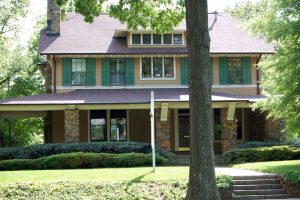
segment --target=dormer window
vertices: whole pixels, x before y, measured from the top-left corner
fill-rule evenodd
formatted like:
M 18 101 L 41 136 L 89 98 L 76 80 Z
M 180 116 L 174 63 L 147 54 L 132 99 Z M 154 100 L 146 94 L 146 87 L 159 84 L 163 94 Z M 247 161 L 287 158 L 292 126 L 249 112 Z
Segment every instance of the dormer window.
M 140 45 L 147 46 L 157 46 L 168 45 L 166 46 L 173 45 L 183 45 L 183 34 L 179 33 L 173 34 L 160 34 L 142 33 L 132 33 L 131 36 L 131 45 L 138 46 L 142 46 Z

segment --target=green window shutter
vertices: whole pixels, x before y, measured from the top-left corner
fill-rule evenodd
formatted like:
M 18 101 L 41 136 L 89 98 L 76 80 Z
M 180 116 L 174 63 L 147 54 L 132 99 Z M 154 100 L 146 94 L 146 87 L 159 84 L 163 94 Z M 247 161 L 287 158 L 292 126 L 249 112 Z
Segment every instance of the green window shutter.
M 87 66 L 87 86 L 95 86 L 96 84 L 96 59 L 94 58 L 89 58 L 86 60 Z
M 243 84 L 251 84 L 251 59 L 248 57 L 246 57 L 242 59 L 243 73 Z
M 109 86 L 110 84 L 110 59 L 108 58 L 102 58 L 102 85 L 105 86 Z
M 226 57 L 220 57 L 219 62 L 220 83 L 221 85 L 225 85 L 228 84 L 228 58 Z
M 135 84 L 134 79 L 134 58 L 127 58 L 126 61 L 126 85 L 131 86 L 133 86 Z
M 212 86 L 213 84 L 213 60 L 214 59 L 210 58 L 210 79 Z
M 188 58 L 181 58 L 181 68 L 180 66 L 181 74 L 181 85 L 188 85 Z
M 62 85 L 65 86 L 71 86 L 71 78 L 72 74 L 71 76 L 72 70 L 72 59 L 70 58 L 63 58 L 62 61 Z

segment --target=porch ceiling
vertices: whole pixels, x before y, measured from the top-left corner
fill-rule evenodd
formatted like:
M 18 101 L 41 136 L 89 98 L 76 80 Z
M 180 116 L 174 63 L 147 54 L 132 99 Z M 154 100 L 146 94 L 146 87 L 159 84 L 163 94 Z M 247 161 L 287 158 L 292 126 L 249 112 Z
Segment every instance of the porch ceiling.
M 23 111 L 58 110 L 73 109 L 75 108 L 69 105 L 76 105 L 76 108 L 81 109 L 87 109 L 91 106 L 98 109 L 104 108 L 109 106 L 117 109 L 124 106 L 129 109 L 136 108 L 136 109 L 149 108 L 150 98 L 150 92 L 154 91 L 156 103 L 165 102 L 183 103 L 189 101 L 189 92 L 188 88 L 174 88 L 152 89 L 146 88 L 148 89 L 102 89 L 78 90 L 68 93 L 44 94 L 22 97 L 7 99 L 0 101 L 0 111 L 8 111 L 12 110 L 17 111 L 21 110 Z M 243 96 L 239 95 L 232 95 L 220 93 L 212 93 L 212 103 L 231 102 L 235 102 L 252 103 L 257 101 L 266 99 L 266 96 L 260 95 Z

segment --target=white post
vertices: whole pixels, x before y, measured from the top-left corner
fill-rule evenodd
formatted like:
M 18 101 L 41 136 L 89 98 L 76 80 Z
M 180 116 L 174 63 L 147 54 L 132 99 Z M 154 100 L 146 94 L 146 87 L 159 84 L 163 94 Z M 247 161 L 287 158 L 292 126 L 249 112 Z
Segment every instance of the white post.
M 155 171 L 156 164 L 155 161 L 155 133 L 154 116 L 154 93 L 155 92 L 151 91 L 151 100 L 150 109 L 151 125 L 151 140 L 152 154 L 153 170 L 154 173 Z

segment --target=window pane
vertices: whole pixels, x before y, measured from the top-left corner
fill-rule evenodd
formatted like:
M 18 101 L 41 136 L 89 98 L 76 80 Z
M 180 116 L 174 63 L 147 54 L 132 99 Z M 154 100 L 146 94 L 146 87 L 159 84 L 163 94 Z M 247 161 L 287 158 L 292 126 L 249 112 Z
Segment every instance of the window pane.
M 222 127 L 220 119 L 221 109 L 214 109 L 214 139 L 217 140 L 221 140 L 222 131 Z
M 76 85 L 80 86 L 82 85 L 86 85 L 86 60 L 84 59 L 72 59 L 72 85 Z
M 132 34 L 132 44 L 141 44 L 141 34 Z
M 118 141 L 123 140 L 127 140 L 127 114 L 126 110 L 111 110 L 111 140 L 116 140 Z
M 162 42 L 162 35 L 160 34 L 153 34 L 153 44 L 161 44 Z
M 125 59 L 111 59 L 111 85 L 116 86 L 121 85 L 125 85 L 126 81 L 126 64 Z
M 242 84 L 243 82 L 243 78 L 242 63 L 241 58 L 229 58 L 228 61 L 228 83 L 231 84 Z
M 151 58 L 142 58 L 142 77 L 145 78 L 151 78 Z
M 172 44 L 172 34 L 164 34 L 163 37 L 163 43 L 166 44 Z
M 153 77 L 162 77 L 162 58 L 153 58 Z
M 173 44 L 182 44 L 182 34 L 174 34 L 173 37 Z
M 151 44 L 151 34 L 143 34 L 143 44 Z
M 90 118 L 91 130 L 91 136 L 90 140 L 93 141 L 107 140 L 106 139 L 106 131 L 107 127 L 106 112 L 105 110 L 95 110 L 90 112 Z
M 174 77 L 174 67 L 173 58 L 164 58 L 164 67 L 165 77 Z

